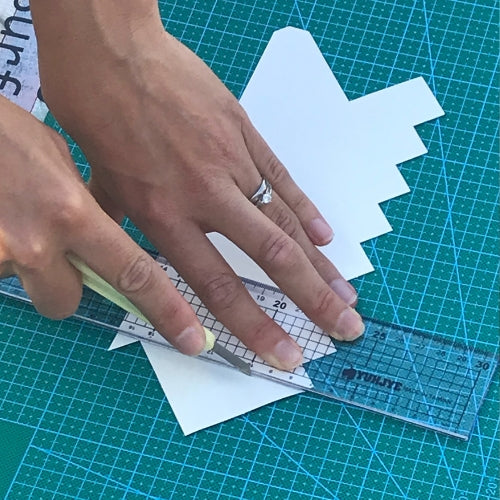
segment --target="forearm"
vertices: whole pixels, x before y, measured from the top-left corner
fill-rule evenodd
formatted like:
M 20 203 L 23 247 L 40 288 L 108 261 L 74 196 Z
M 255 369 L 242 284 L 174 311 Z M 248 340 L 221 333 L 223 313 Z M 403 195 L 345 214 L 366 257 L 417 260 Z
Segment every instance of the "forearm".
M 152 52 L 151 47 L 159 46 L 166 38 L 174 40 L 166 34 L 162 24 L 156 0 L 32 0 L 31 4 L 33 20 L 37 38 L 41 87 L 45 101 L 62 126 L 72 135 L 86 115 L 97 98 L 107 101 L 114 101 L 120 110 L 131 97 L 124 92 L 125 82 L 136 79 L 147 70 L 147 59 Z M 99 117 L 99 123 L 92 123 L 92 126 L 102 126 L 108 117 Z M 86 95 L 76 95 L 83 87 Z
M 64 52 L 63 48 L 74 43 L 84 43 L 93 49 L 107 51 L 111 49 L 119 57 L 126 57 L 138 42 L 144 41 L 153 33 L 163 30 L 156 0 L 31 0 L 32 15 L 39 46 L 47 52 L 53 52 L 59 55 Z

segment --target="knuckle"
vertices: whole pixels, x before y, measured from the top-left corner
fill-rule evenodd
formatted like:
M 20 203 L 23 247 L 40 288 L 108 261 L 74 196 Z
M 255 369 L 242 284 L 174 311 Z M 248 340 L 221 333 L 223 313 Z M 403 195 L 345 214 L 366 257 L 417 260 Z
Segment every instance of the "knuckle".
M 214 131 L 211 139 L 211 143 L 214 150 L 214 154 L 222 166 L 230 167 L 241 161 L 241 153 L 234 145 L 232 138 L 232 133 L 222 128 L 217 131 Z
M 87 216 L 85 206 L 86 208 L 86 202 L 83 193 L 73 189 L 68 192 L 59 196 L 52 201 L 51 214 L 53 222 L 56 226 L 64 228 L 81 230 L 82 225 L 85 223 Z
M 315 317 L 323 317 L 327 315 L 332 313 L 335 309 L 336 304 L 336 300 L 335 295 L 333 291 L 328 288 L 317 293 L 317 297 L 315 301 L 315 305 L 312 312 Z
M 14 257 L 15 264 L 26 272 L 32 272 L 44 269 L 48 264 L 50 260 L 49 250 L 47 242 L 43 239 L 39 238 L 32 238 L 24 243 L 25 244 L 16 251 Z
M 166 197 L 160 200 L 157 195 L 148 197 L 141 197 L 140 202 L 126 209 L 130 217 L 142 222 L 145 225 L 152 225 L 156 227 L 161 227 L 164 232 L 169 233 L 183 226 L 178 214 L 179 210 L 171 200 Z
M 264 160 L 264 167 L 263 171 L 267 173 L 266 175 L 271 183 L 278 185 L 285 181 L 289 175 L 287 170 L 275 155 L 271 151 L 268 156 Z
M 296 243 L 287 235 L 280 232 L 278 235 L 274 235 L 263 243 L 260 250 L 261 259 L 265 265 L 281 268 L 289 268 L 293 266 L 299 257 Z
M 295 212 L 300 212 L 303 210 L 307 209 L 311 203 L 310 201 L 304 193 L 300 193 L 300 194 L 296 196 L 293 200 L 290 201 L 289 205 L 291 209 Z
M 223 273 L 207 280 L 202 287 L 202 293 L 203 299 L 215 309 L 220 311 L 230 309 L 236 302 L 241 291 L 241 283 L 229 273 Z
M 237 144 L 239 126 L 238 105 L 236 102 L 236 108 L 231 101 L 222 112 L 216 116 L 211 116 L 205 120 L 201 120 L 206 131 L 207 157 L 213 165 L 225 168 L 231 167 L 235 164 L 241 163 L 241 150 Z
M 161 332 L 168 332 L 172 330 L 172 324 L 175 324 L 180 316 L 181 316 L 184 310 L 181 304 L 180 305 L 181 300 L 175 300 L 175 297 L 170 300 L 164 302 L 155 321 L 155 328 Z M 180 295 L 178 295 L 178 299 L 180 299 Z
M 154 262 L 147 255 L 139 255 L 131 260 L 121 271 L 118 276 L 117 283 L 119 290 L 124 293 L 141 293 L 149 290 L 152 286 L 154 278 L 153 268 Z
M 219 223 L 227 217 L 227 214 L 233 210 L 234 199 L 232 194 L 233 186 L 229 183 L 227 178 L 214 168 L 210 173 L 198 178 L 197 182 L 192 182 L 188 190 L 190 203 L 190 207 L 184 206 L 184 213 L 178 217 L 179 221 L 189 211 L 192 217 L 204 226 L 204 231 L 209 232 L 213 230 L 212 223 Z M 197 200 L 194 204 L 192 200 Z
M 287 235 L 294 239 L 298 236 L 298 227 L 297 222 L 294 217 L 290 214 L 288 210 L 281 206 L 274 206 L 270 215 L 271 220 L 273 220 L 277 226 L 281 228 Z
M 221 198 L 221 180 L 219 176 L 215 175 L 203 175 L 196 179 L 197 189 L 203 199 L 204 197 L 219 199 Z
M 248 117 L 244 109 L 239 102 L 233 95 L 229 93 L 227 99 L 225 99 L 221 106 L 225 114 L 230 117 L 234 121 L 239 121 L 241 122 L 248 119 Z
M 141 207 L 138 211 L 132 210 L 131 213 L 132 216 L 140 214 L 140 218 L 147 224 L 157 224 L 161 221 L 169 220 L 165 215 L 165 211 L 162 205 L 154 201 L 149 200 L 145 200 Z
M 263 315 L 263 317 L 253 328 L 250 335 L 252 346 L 262 345 L 266 345 L 272 337 L 270 335 L 272 330 L 276 329 L 276 324 L 268 315 Z

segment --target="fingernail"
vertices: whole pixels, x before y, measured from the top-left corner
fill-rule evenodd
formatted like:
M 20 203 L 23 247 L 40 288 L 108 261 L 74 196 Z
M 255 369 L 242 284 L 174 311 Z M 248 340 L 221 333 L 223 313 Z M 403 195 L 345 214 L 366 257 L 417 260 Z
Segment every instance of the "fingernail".
M 338 340 L 345 341 L 350 341 L 355 339 L 364 334 L 365 326 L 360 315 L 353 309 L 349 307 L 343 310 L 337 320 L 334 332 L 330 335 Z
M 181 352 L 188 355 L 197 355 L 201 353 L 205 345 L 205 334 L 201 327 L 195 326 L 189 326 L 182 331 L 172 342 L 177 349 Z
M 303 360 L 301 351 L 294 343 L 288 340 L 281 340 L 274 348 L 273 352 L 262 355 L 263 359 L 273 366 L 281 370 L 292 370 L 301 364 Z
M 312 234 L 315 241 L 320 244 L 325 244 L 329 243 L 332 239 L 334 234 L 330 226 L 321 218 L 315 218 L 310 222 L 309 229 Z
M 355 303 L 357 299 L 357 293 L 353 286 L 348 282 L 342 278 L 338 278 L 333 280 L 330 284 L 330 288 L 345 302 L 349 305 L 351 305 Z

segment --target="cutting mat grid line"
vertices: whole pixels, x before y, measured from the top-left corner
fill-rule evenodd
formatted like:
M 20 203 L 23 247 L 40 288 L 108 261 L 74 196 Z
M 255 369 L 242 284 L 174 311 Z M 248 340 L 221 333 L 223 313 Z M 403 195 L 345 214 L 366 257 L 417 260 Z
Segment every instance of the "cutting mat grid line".
M 39 317 L 27 306 L 0 296 L 0 418 L 34 427 L 35 435 L 8 493 L 8 498 L 198 498 L 245 499 L 264 498 L 413 499 L 442 498 L 460 500 L 497 498 L 500 488 L 497 479 L 499 445 L 498 380 L 492 385 L 470 442 L 460 442 L 384 417 L 305 394 L 274 404 L 187 438 L 183 437 L 143 352 L 137 345 L 107 353 L 111 333 L 73 319 L 59 324 Z M 203 57 L 238 97 L 242 92 L 273 30 L 289 25 L 309 28 L 350 100 L 420 75 L 430 84 L 447 115 L 437 121 L 417 128 L 430 153 L 400 166 L 412 193 L 382 205 L 395 232 L 363 245 L 378 271 L 355 282 L 361 293 L 360 310 L 366 315 L 400 323 L 491 351 L 498 350 L 498 57 L 498 2 L 419 0 L 387 1 L 225 0 L 159 1 L 166 27 Z M 70 142 L 71 153 L 86 178 L 90 171 L 80 150 Z M 125 227 L 141 244 L 148 245 L 129 221 Z M 51 116 L 46 121 L 57 128 Z

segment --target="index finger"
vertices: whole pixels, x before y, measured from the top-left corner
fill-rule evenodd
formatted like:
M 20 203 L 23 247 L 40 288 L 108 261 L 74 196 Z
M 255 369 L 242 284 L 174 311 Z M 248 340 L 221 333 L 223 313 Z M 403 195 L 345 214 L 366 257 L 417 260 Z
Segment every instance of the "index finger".
M 246 346 L 272 365 L 283 370 L 290 370 L 298 366 L 302 361 L 301 349 L 292 338 L 260 308 L 233 271 L 198 226 L 192 223 L 187 222 L 176 231 L 172 228 L 168 231 L 156 231 L 151 239 L 174 266 L 210 311 L 228 330 L 239 338 Z M 175 241 L 175 245 L 169 244 L 168 240 Z
M 205 346 L 205 334 L 202 326 L 188 302 L 180 295 L 166 274 L 150 255 L 143 250 L 111 219 L 98 208 L 91 231 L 81 231 L 81 236 L 73 243 L 72 252 L 82 259 L 90 268 L 131 301 L 160 333 L 175 347 L 183 353 L 193 355 L 199 354 Z

